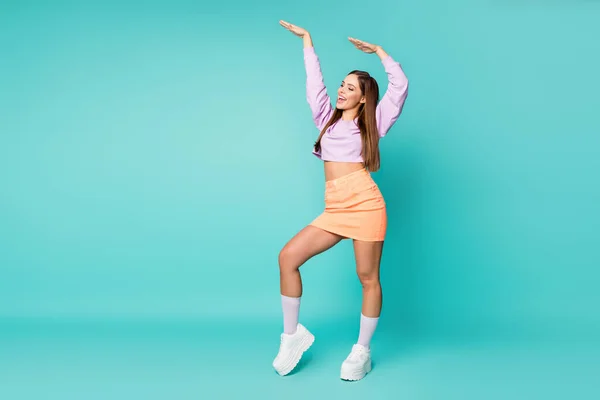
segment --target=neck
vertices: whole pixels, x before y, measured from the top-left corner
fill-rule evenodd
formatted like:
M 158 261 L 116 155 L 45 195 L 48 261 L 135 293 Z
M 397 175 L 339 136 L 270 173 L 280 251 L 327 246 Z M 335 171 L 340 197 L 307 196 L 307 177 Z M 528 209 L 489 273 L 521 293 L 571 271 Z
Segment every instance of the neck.
M 358 108 L 354 108 L 352 109 L 344 110 L 342 114 L 342 120 L 349 121 L 351 121 L 355 119 L 357 115 L 358 111 Z

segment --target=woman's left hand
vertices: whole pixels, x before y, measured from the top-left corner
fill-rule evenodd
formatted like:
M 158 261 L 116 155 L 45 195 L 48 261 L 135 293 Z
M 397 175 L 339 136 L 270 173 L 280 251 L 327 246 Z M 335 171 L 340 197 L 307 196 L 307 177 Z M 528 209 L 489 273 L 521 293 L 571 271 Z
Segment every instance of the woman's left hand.
M 366 53 L 375 53 L 380 47 L 380 46 L 369 43 L 350 37 L 349 36 L 349 41 L 353 44 L 354 44 L 356 48 Z

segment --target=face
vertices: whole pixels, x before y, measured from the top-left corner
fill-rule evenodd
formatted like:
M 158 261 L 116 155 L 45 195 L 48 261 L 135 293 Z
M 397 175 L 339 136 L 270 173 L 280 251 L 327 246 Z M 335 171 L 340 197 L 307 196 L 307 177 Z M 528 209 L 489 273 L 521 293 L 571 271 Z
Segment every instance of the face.
M 364 96 L 362 95 L 359 84 L 358 77 L 353 74 L 349 74 L 343 81 L 340 86 L 338 90 L 338 96 L 336 106 L 338 109 L 345 110 L 352 109 L 359 106 L 360 104 L 365 102 Z

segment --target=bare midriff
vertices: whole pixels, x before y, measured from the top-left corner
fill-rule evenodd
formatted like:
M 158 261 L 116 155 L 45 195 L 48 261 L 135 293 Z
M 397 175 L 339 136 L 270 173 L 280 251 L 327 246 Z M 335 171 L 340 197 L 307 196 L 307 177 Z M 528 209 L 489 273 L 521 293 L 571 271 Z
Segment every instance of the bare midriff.
M 344 162 L 324 161 L 325 179 L 327 181 L 337 179 L 343 176 L 362 169 L 364 168 L 364 164 L 359 162 Z

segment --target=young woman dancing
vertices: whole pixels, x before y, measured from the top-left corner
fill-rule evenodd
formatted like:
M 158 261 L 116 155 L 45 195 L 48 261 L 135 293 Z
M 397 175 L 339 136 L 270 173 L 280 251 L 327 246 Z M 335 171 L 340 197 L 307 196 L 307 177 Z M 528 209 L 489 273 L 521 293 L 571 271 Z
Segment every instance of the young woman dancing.
M 314 336 L 298 321 L 302 286 L 299 268 L 312 257 L 329 249 L 344 239 L 353 239 L 357 275 L 362 285 L 363 299 L 358 340 L 341 366 L 341 380 L 360 380 L 371 370 L 370 342 L 378 322 L 382 306 L 382 295 L 379 268 L 387 225 L 386 205 L 379 189 L 370 174 L 380 168 L 379 139 L 385 136 L 400 115 L 408 92 L 408 81 L 400 65 L 379 46 L 352 38 L 348 39 L 360 50 L 378 55 L 388 76 L 388 87 L 380 102 L 378 83 L 367 72 L 354 70 L 346 76 L 338 89 L 334 108 L 325 87 L 318 57 L 315 52 L 310 34 L 304 29 L 281 20 L 282 26 L 303 39 L 306 74 L 306 93 L 313 120 L 320 132 L 312 153 L 324 161 L 325 183 L 325 211 L 292 238 L 279 253 L 280 283 L 284 330 L 282 334 L 279 351 L 272 365 L 280 375 L 286 375 L 295 368 L 303 354 L 313 344 Z

